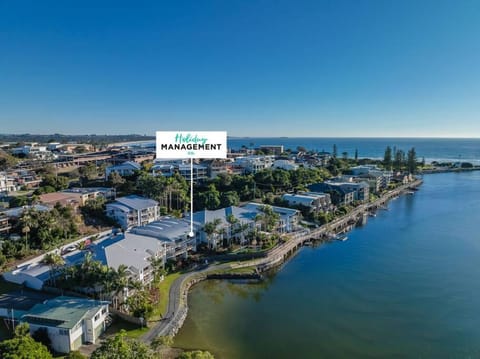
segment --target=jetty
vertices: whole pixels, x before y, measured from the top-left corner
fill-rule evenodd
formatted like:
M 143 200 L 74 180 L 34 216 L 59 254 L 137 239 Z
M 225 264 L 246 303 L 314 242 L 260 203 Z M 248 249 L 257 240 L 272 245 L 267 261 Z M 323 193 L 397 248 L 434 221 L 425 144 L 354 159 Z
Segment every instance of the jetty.
M 174 336 L 182 326 L 188 311 L 188 292 L 191 286 L 203 280 L 214 277 L 216 272 L 223 270 L 249 267 L 256 268 L 256 273 L 262 273 L 282 264 L 300 248 L 312 240 L 329 239 L 334 234 L 347 232 L 357 225 L 364 225 L 371 213 L 385 207 L 391 199 L 412 191 L 422 184 L 422 180 L 418 179 L 410 183 L 402 185 L 386 193 L 381 197 L 373 202 L 360 205 L 344 216 L 317 228 L 311 229 L 305 229 L 287 234 L 280 243 L 269 251 L 263 256 L 255 259 L 230 263 L 215 264 L 185 273 L 175 280 L 170 288 L 167 312 L 162 319 L 140 338 L 144 342 L 148 343 L 158 336 Z

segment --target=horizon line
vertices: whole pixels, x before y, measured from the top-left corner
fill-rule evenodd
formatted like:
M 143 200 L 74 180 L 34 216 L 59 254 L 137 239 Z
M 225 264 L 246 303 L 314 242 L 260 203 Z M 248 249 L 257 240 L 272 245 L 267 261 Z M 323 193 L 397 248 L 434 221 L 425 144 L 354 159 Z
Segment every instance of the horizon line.
M 448 136 L 360 136 L 289 136 L 284 136 L 280 135 L 274 136 L 269 136 L 229 135 L 227 130 L 227 137 L 230 138 L 244 139 L 253 138 L 251 139 L 259 138 L 263 139 L 268 138 L 274 139 L 275 138 L 323 138 L 346 139 L 480 139 L 480 137 Z M 78 133 L 74 134 L 70 133 L 8 133 L 0 133 L 0 136 L 128 136 L 151 137 L 155 137 L 155 135 L 151 135 L 134 133 L 98 134 L 99 133 L 89 134 L 84 134 Z M 186 130 L 177 130 L 181 132 Z M 197 131 L 203 131 L 202 129 Z

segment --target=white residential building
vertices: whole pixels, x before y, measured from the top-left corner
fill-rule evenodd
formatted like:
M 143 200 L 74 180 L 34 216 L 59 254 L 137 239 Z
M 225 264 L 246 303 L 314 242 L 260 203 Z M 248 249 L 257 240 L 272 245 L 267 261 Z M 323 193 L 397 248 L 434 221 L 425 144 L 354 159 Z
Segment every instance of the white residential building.
M 167 259 L 175 259 L 181 256 L 186 257 L 189 252 L 196 251 L 196 235 L 189 237 L 190 227 L 190 222 L 184 219 L 180 219 L 169 217 L 162 217 L 162 218 L 146 225 L 132 228 L 124 233 L 113 236 L 101 242 L 93 244 L 92 249 L 95 259 L 100 261 L 109 267 L 116 269 L 121 265 L 126 265 L 132 278 L 146 284 L 150 283 L 153 279 L 153 269 L 151 265 L 151 259 L 155 258 L 163 260 L 163 264 Z
M 279 215 L 279 222 L 277 226 L 278 231 L 282 233 L 290 232 L 295 230 L 298 224 L 300 213 L 298 210 L 289 208 L 275 206 L 271 206 L 272 210 Z M 262 208 L 266 205 L 251 202 L 242 207 L 243 208 L 257 211 L 258 215 L 262 213 Z
M 203 165 L 197 164 L 193 164 L 193 181 L 196 182 L 203 181 L 209 178 L 208 173 L 208 167 Z M 183 164 L 178 166 L 178 171 L 180 175 L 184 177 L 187 181 L 190 181 L 191 177 L 191 168 L 190 164 Z
M 47 160 L 51 160 L 57 157 L 51 151 L 47 150 L 47 146 L 40 145 L 37 143 L 32 143 L 27 145 L 26 145 L 12 149 L 12 154 L 19 156 L 27 156 L 33 158 Z
M 100 197 L 106 200 L 111 200 L 115 199 L 116 193 L 115 188 L 101 187 L 76 187 L 65 190 L 61 192 L 78 196 L 80 205 L 82 206 L 85 205 L 88 200 L 96 199 Z
M 29 324 L 31 334 L 42 328 L 46 330 L 51 341 L 52 349 L 60 353 L 68 353 L 74 350 L 78 350 L 82 344 L 92 343 L 93 344 L 97 343 L 99 336 L 106 330 L 106 319 L 108 315 L 108 302 L 78 298 L 61 296 L 54 299 L 47 300 L 40 304 L 34 305 L 20 320 Z
M 332 205 L 330 195 L 325 193 L 311 192 L 300 192 L 296 194 L 284 194 L 281 198 L 289 203 L 289 205 L 296 206 L 302 206 L 309 207 L 313 212 L 327 211 L 331 210 Z
M 384 171 L 379 168 L 375 165 L 364 165 L 360 166 L 352 167 L 351 170 L 353 175 L 359 177 L 360 180 L 364 180 L 369 183 L 371 191 L 375 193 L 383 189 L 387 188 L 393 176 L 393 171 Z
M 260 230 L 260 223 L 257 223 L 257 216 L 263 213 L 262 208 L 265 205 L 254 203 L 249 203 L 241 207 L 232 206 L 216 210 L 206 210 L 195 212 L 193 216 L 194 225 L 198 232 L 198 241 L 206 243 L 209 241 L 215 249 L 225 239 L 229 241 L 235 238 L 241 239 L 248 231 L 252 230 L 256 227 Z M 299 211 L 295 209 L 271 206 L 274 212 L 279 214 L 279 220 L 276 227 L 279 232 L 283 233 L 295 230 L 299 217 Z M 220 220 L 216 230 L 210 237 L 204 232 L 205 224 L 214 222 L 216 220 Z M 229 223 L 229 215 L 236 219 L 236 224 Z M 248 227 L 243 231 L 238 231 L 240 225 Z
M 175 166 L 171 164 L 157 164 L 153 166 L 152 166 L 151 170 L 153 176 L 157 176 L 160 175 L 166 177 L 172 177 L 175 171 Z
M 243 168 L 245 173 L 255 173 L 262 170 L 266 169 L 271 168 L 275 160 L 275 156 L 267 155 L 262 156 L 255 156 L 239 157 L 235 158 L 235 164 Z
M 136 226 L 141 226 L 159 219 L 160 214 L 158 202 L 151 199 L 133 195 L 123 197 L 117 198 L 115 202 L 109 203 L 106 206 L 106 214 L 110 217 L 118 222 L 124 229 Z
M 255 218 L 258 214 L 258 210 L 247 209 L 235 206 L 228 207 L 216 210 L 204 210 L 193 213 L 193 217 L 194 225 L 198 233 L 198 242 L 209 243 L 209 241 L 213 248 L 218 247 L 224 239 L 231 240 L 237 238 L 243 240 L 246 233 L 254 229 L 256 225 Z M 216 220 L 219 221 L 216 232 L 210 235 L 211 239 L 204 230 L 206 223 L 212 223 Z M 232 228 L 232 224 L 228 223 L 228 218 L 231 214 L 238 222 L 233 226 L 237 228 Z M 236 233 L 234 229 L 240 228 L 240 226 L 246 226 L 244 233 L 240 233 L 240 231 Z
M 289 160 L 285 160 L 281 159 L 283 160 L 275 160 L 273 164 L 273 168 L 279 169 L 290 170 L 294 170 L 298 169 L 299 165 L 294 163 L 296 162 Z
M 105 170 L 105 177 L 107 181 L 111 173 L 115 172 L 119 174 L 121 176 L 128 176 L 132 175 L 137 171 L 141 169 L 141 165 L 135 162 L 129 161 L 128 161 L 121 164 L 107 167 Z
M 145 284 L 149 283 L 153 279 L 152 272 L 153 270 L 150 261 L 151 258 L 164 258 L 164 248 L 161 242 L 155 238 L 136 234 L 130 232 L 126 232 L 103 242 L 99 244 L 95 244 L 92 249 L 95 254 L 94 258 L 101 261 L 106 265 L 118 271 L 119 265 L 125 265 L 132 278 Z
M 191 177 L 191 170 L 190 163 L 185 160 L 178 160 L 156 160 L 154 165 L 151 169 L 153 175 L 161 175 L 167 177 L 171 177 L 176 171 L 188 181 L 190 181 Z M 201 181 L 205 180 L 209 178 L 208 174 L 209 170 L 208 166 L 200 164 L 193 164 L 193 182 Z
M 17 191 L 17 187 L 15 184 L 15 179 L 10 176 L 8 176 L 5 172 L 1 172 L 3 173 L 0 173 L 0 194 L 6 194 Z

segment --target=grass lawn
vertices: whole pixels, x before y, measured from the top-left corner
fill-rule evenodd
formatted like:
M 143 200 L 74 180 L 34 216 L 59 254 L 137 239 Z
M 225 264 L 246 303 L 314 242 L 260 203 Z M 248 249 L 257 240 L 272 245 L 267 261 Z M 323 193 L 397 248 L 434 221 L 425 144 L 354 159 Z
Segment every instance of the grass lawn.
M 138 338 L 149 330 L 145 327 L 141 328 L 137 325 L 123 320 L 117 317 L 110 327 L 108 327 L 104 335 L 107 336 L 113 335 L 117 333 L 123 329 L 126 331 L 128 337 L 133 338 Z
M 214 271 L 208 274 L 253 274 L 255 271 L 253 267 L 241 267 L 239 268 L 232 268 L 215 271 Z
M 150 319 L 151 321 L 155 321 L 160 320 L 161 316 L 165 314 L 167 310 L 169 294 L 170 288 L 172 284 L 181 274 L 180 272 L 178 272 L 167 275 L 163 281 L 158 284 L 159 294 L 159 301 L 155 305 L 153 313 Z
M 33 190 L 29 190 L 23 191 L 22 190 L 18 191 L 9 193 L 9 196 L 15 196 L 13 197 L 21 196 L 25 196 L 29 195 L 34 192 Z

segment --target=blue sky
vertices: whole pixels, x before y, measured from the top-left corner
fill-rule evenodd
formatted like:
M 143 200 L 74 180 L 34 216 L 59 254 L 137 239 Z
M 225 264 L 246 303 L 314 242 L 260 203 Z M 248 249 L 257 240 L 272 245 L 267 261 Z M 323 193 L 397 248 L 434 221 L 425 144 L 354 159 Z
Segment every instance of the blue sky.
M 258 1 L 87 1 L 0 1 L 0 133 L 42 133 L 153 134 L 157 130 L 226 130 L 233 136 L 374 136 L 480 137 L 480 1 L 405 0 Z

